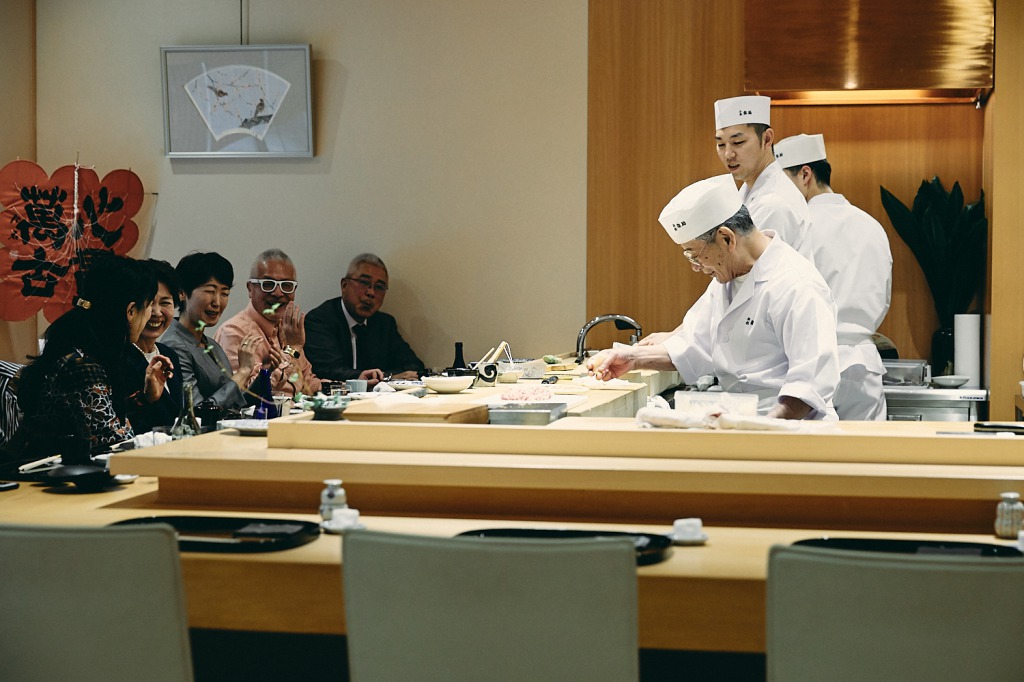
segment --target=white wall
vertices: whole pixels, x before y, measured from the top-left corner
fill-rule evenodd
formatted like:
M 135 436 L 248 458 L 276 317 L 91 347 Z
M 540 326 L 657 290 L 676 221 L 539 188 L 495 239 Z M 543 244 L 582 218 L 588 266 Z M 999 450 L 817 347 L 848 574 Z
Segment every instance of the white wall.
M 38 48 L 38 161 L 47 171 L 79 159 L 102 174 L 115 168 L 132 167 L 150 193 L 138 221 L 147 238 L 135 253 L 175 261 L 190 250 L 220 250 L 237 268 L 231 314 L 247 303 L 241 283 L 255 254 L 266 247 L 283 247 L 297 263 L 301 283 L 298 303 L 307 310 L 338 293 L 338 282 L 350 257 L 361 251 L 376 251 L 389 266 L 392 287 L 384 306 L 429 367 L 450 363 L 453 341 L 464 340 L 468 358 L 476 358 L 504 337 L 518 357 L 570 350 L 585 316 L 587 0 L 247 0 L 243 17 L 235 0 L 37 0 Z M 316 158 L 290 160 L 170 160 L 163 156 L 160 45 L 237 44 L 246 28 L 250 44 L 308 43 L 312 45 Z

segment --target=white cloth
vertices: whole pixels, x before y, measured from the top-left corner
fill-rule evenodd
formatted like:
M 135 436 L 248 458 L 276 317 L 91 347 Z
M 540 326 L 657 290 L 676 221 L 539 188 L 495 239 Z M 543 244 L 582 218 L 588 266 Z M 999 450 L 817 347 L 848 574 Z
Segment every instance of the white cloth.
M 740 196 L 743 203 L 747 208 L 756 227 L 762 230 L 773 230 L 779 234 L 785 242 L 809 259 L 803 243 L 811 226 L 811 216 L 805 199 L 777 162 L 772 162 L 760 173 L 752 188 L 745 183 L 740 188 Z
M 853 205 L 841 194 L 827 193 L 812 197 L 808 203 L 813 225 L 804 242 L 808 256 L 831 289 L 838 311 L 837 325 L 841 378 L 840 389 L 834 401 L 839 418 L 846 420 L 886 420 L 886 412 L 881 379 L 885 369 L 872 338 L 890 308 L 893 261 L 887 236 L 882 226 L 871 216 Z
M 726 303 L 725 285 L 713 280 L 702 296 L 686 314 L 682 324 L 664 344 L 683 381 L 693 384 L 701 375 L 716 374 L 724 391 L 754 393 L 759 397 L 758 414 L 765 414 L 784 396 L 796 398 L 811 406 L 811 419 L 836 419 L 832 398 L 839 380 L 835 306 L 827 285 L 811 264 L 769 230 L 764 230 L 771 242 L 755 263 L 747 279 L 734 295 L 732 303 Z

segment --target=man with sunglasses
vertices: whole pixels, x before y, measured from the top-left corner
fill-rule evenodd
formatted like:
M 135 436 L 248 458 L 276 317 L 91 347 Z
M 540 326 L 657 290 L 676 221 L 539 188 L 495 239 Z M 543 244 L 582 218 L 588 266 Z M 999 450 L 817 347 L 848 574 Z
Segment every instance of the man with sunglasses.
M 298 284 L 295 266 L 289 256 L 280 249 L 268 249 L 258 255 L 252 265 L 247 283 L 250 305 L 221 325 L 214 338 L 224 348 L 233 369 L 237 369 L 239 348 L 244 344 L 261 364 L 257 364 L 247 385 L 251 384 L 262 366 L 271 367 L 272 393 L 294 396 L 298 392 L 314 395 L 321 385 L 304 353 L 305 340 L 304 317 L 294 300 Z
M 659 221 L 695 270 L 713 278 L 710 284 L 674 332 L 662 334 L 656 343 L 602 351 L 587 363 L 591 374 L 606 381 L 633 369 L 676 369 L 687 384 L 694 384 L 700 376 L 714 375 L 725 391 L 757 394 L 759 415 L 788 419 L 837 419 L 832 399 L 840 378 L 836 337 L 836 307 L 828 287 L 813 265 L 779 237 L 775 231 L 757 229 L 729 174 L 697 182 L 682 190 L 662 211 Z
M 372 387 L 388 376 L 396 380 L 417 378 L 426 368 L 400 334 L 394 317 L 380 310 L 388 290 L 388 271 L 382 260 L 374 254 L 365 253 L 354 257 L 341 281 L 341 296 L 327 301 L 308 313 L 305 324 L 307 338 L 306 349 L 315 372 L 323 378 L 334 380 L 363 379 Z

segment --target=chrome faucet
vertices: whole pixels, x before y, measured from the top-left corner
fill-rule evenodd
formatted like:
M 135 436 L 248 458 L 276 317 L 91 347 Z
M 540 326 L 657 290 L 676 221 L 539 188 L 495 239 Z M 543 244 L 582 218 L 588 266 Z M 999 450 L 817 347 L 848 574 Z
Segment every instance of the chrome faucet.
M 608 314 L 597 316 L 585 324 L 581 329 L 578 336 L 576 348 L 577 354 L 577 364 L 582 364 L 585 360 L 585 343 L 586 337 L 591 328 L 602 322 L 610 321 L 614 321 L 617 329 L 622 330 L 633 329 L 637 333 L 630 335 L 630 343 L 634 344 L 639 340 L 642 335 L 642 329 L 640 324 L 631 317 L 619 314 Z

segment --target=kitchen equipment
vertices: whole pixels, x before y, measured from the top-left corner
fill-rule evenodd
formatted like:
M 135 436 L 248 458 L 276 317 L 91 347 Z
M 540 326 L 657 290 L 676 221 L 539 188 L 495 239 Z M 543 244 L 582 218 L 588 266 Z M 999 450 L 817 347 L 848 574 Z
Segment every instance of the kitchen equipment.
M 883 377 L 883 384 L 887 386 L 926 386 L 929 372 L 927 362 L 922 359 L 907 359 L 905 360 L 882 360 L 886 371 Z
M 931 383 L 936 386 L 942 388 L 957 388 L 967 383 L 970 377 L 965 375 L 944 375 L 932 377 Z
M 933 388 L 926 386 L 884 386 L 883 390 L 887 405 L 887 420 L 892 421 L 976 421 L 986 419 L 988 412 L 988 391 L 984 389 L 974 389 L 958 388 L 953 389 Z
M 642 335 L 642 330 L 641 325 L 632 318 L 625 315 L 615 314 L 606 314 L 597 316 L 585 324 L 581 329 L 578 335 L 576 347 L 577 364 L 582 365 L 586 359 L 585 339 L 591 328 L 600 323 L 608 321 L 614 321 L 617 329 L 622 330 L 633 329 L 637 332 L 630 337 L 630 343 L 634 344 L 639 340 Z
M 554 402 L 552 403 L 513 403 L 494 405 L 489 406 L 489 423 L 494 424 L 517 425 L 545 425 L 566 416 L 568 405 L 564 402 Z

